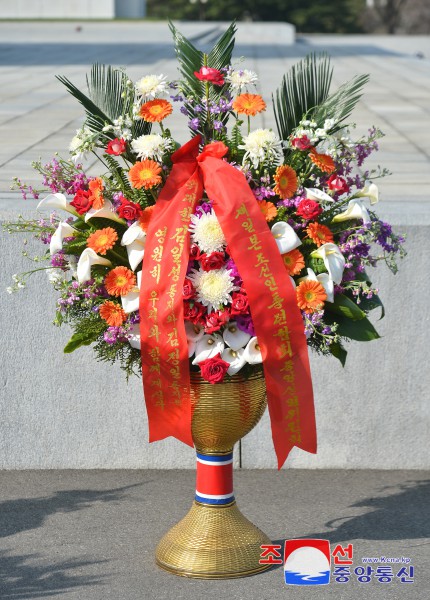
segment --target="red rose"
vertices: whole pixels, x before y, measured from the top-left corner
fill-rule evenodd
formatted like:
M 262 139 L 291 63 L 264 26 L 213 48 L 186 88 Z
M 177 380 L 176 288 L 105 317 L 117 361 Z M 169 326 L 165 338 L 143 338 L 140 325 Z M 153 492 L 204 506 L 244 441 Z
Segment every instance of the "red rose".
M 187 277 L 184 281 L 183 290 L 183 298 L 188 300 L 189 299 L 193 298 L 195 294 L 195 289 L 192 282 Z
M 88 211 L 92 206 L 93 202 L 92 198 L 90 201 L 90 191 L 78 190 L 72 202 L 69 204 L 74 207 L 78 213 L 82 215 Z
M 197 244 L 192 244 L 190 250 L 190 258 L 194 260 L 200 260 L 201 254 L 200 248 L 199 248 Z
M 349 187 L 344 178 L 335 174 L 332 174 L 329 178 L 327 182 L 327 184 L 330 189 L 342 194 L 348 192 L 350 188 Z
M 129 221 L 133 221 L 138 219 L 141 215 L 143 211 L 139 204 L 132 202 L 128 200 L 122 196 L 120 200 L 121 204 L 117 210 L 119 216 Z
M 319 204 L 315 201 L 310 199 L 305 199 L 300 201 L 299 205 L 296 212 L 300 216 L 308 220 L 316 218 L 318 215 L 322 213 L 322 209 Z
M 249 304 L 248 297 L 244 294 L 240 292 L 235 292 L 232 294 L 231 313 L 233 315 L 235 315 L 247 313 L 249 309 Z
M 219 329 L 229 321 L 230 316 L 228 309 L 223 311 L 213 312 L 207 315 L 205 325 L 204 327 L 205 333 L 210 334 L 220 330 Z
M 188 301 L 184 301 L 184 319 L 190 321 L 195 324 L 199 323 L 202 319 L 202 315 L 204 314 L 206 310 L 204 306 L 198 302 Z
M 299 150 L 306 150 L 310 148 L 312 144 L 310 140 L 306 135 L 302 135 L 304 136 L 293 138 L 291 141 L 291 145 Z
M 118 156 L 125 152 L 126 148 L 126 141 L 122 138 L 120 139 L 116 138 L 114 139 L 109 142 L 105 151 L 108 154 Z
M 199 363 L 200 368 L 202 377 L 210 383 L 213 384 L 222 382 L 228 369 L 230 366 L 230 364 L 222 359 L 220 353 Z
M 215 85 L 221 86 L 224 85 L 224 76 L 222 72 L 216 69 L 208 67 L 202 66 L 199 71 L 194 72 L 194 74 L 199 80 L 203 81 L 207 81 Z
M 200 258 L 202 268 L 204 271 L 208 271 L 212 270 L 219 269 L 224 266 L 225 262 L 224 257 L 224 253 L 220 252 L 213 252 L 210 254 L 202 254 Z

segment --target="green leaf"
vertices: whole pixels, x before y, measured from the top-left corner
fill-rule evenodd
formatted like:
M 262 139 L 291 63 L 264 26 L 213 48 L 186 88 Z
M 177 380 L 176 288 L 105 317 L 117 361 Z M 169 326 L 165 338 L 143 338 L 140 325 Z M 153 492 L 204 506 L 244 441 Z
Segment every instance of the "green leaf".
M 366 315 L 364 311 L 359 308 L 356 303 L 349 298 L 343 294 L 337 294 L 334 299 L 334 303 L 326 302 L 325 307 L 329 312 L 339 315 L 343 315 L 348 318 L 354 320 L 359 320 L 363 319 Z
M 381 314 L 379 320 L 385 317 L 385 309 L 383 304 L 379 296 L 375 294 L 370 298 L 361 298 L 360 302 L 360 306 L 364 311 L 369 311 L 373 310 L 377 308 L 381 308 Z
M 347 356 L 347 352 L 340 342 L 335 342 L 337 343 L 332 343 L 329 347 L 329 349 L 332 355 L 336 357 L 341 363 L 344 368 L 345 365 Z
M 336 332 L 340 335 L 340 336 L 358 341 L 371 341 L 380 337 L 373 325 L 366 317 L 358 321 L 354 321 L 346 317 L 336 316 L 335 321 L 339 326 Z
M 276 91 L 273 100 L 275 118 L 280 138 L 286 140 L 297 126 L 303 116 L 323 103 L 328 97 L 333 72 L 328 55 L 324 54 L 318 55 L 310 54 L 290 69 L 283 78 L 280 86 Z
M 88 332 L 86 333 L 74 333 L 70 339 L 67 343 L 64 349 L 64 353 L 71 353 L 77 349 L 82 346 L 90 345 L 93 342 L 98 338 L 98 333 L 97 335 L 93 332 Z

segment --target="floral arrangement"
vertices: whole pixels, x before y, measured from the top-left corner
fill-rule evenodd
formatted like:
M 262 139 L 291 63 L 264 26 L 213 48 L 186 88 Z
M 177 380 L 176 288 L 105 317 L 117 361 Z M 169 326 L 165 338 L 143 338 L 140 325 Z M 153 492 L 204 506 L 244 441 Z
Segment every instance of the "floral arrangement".
M 372 284 L 367 270 L 382 260 L 395 273 L 397 256 L 404 256 L 403 239 L 374 213 L 379 191 L 373 180 L 387 174 L 387 170 L 365 171 L 364 160 L 377 149 L 381 131 L 375 127 L 357 141 L 350 137 L 354 127 L 348 119 L 368 78 L 360 75 L 329 94 L 332 70 L 327 56 L 309 56 L 287 73 L 273 98 L 277 130 L 253 127 L 252 118 L 267 110 L 266 100 L 257 92 L 257 74 L 233 62 L 234 24 L 207 55 L 198 51 L 171 25 L 182 78 L 170 82 L 161 74 L 146 75 L 134 83 L 122 69 L 95 65 L 88 79 L 88 96 L 62 76 L 58 78 L 86 109 L 86 120 L 70 143 L 70 157 L 32 164 L 42 177 L 44 189 L 35 189 L 16 179 L 14 185 L 37 199 L 43 191 L 51 192 L 39 202 L 38 208 L 52 210 L 51 215 L 6 224 L 10 232 L 32 232 L 47 250 L 33 260 L 45 265 L 15 277 L 9 293 L 23 287 L 28 274 L 44 269 L 59 296 L 54 324 L 70 324 L 74 332 L 64 352 L 92 344 L 98 360 L 118 362 L 128 375 L 141 372 L 139 292 L 148 282 L 142 279 L 142 264 L 154 207 L 172 169 L 172 155 L 180 148 L 168 126 L 175 104 L 188 120 L 191 136 L 199 136 L 200 149 L 213 142 L 222 143 L 227 150 L 223 159 L 243 174 L 279 250 L 299 307 L 308 346 L 321 353 L 333 355 L 345 363 L 345 341 L 377 339 L 378 335 L 367 314 L 382 305 L 378 291 Z M 213 384 L 262 362 L 247 290 L 210 199 L 204 194 L 189 217 L 189 261 L 183 288 L 183 310 L 190 365 Z M 83 164 L 90 153 L 98 158 L 98 176 L 90 175 Z

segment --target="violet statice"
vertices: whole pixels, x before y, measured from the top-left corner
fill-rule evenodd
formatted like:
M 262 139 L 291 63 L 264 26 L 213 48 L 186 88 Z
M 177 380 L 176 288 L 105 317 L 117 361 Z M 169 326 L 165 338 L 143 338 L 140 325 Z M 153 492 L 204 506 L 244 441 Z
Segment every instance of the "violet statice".
M 60 270 L 64 271 L 68 270 L 68 263 L 67 259 L 63 250 L 60 250 L 52 255 L 50 261 L 51 266 L 57 268 L 62 269 Z
M 125 328 L 121 326 L 120 327 L 110 326 L 104 333 L 103 337 L 105 342 L 111 345 L 122 342 L 127 342 L 127 332 Z
M 193 130 L 193 131 L 197 131 L 199 129 L 200 125 L 200 120 L 197 118 L 192 118 L 188 123 L 189 128 Z

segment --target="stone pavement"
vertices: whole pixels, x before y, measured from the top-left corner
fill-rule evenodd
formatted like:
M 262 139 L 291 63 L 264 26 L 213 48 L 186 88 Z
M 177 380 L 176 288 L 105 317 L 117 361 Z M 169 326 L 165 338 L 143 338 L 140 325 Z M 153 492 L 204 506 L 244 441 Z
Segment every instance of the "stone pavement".
M 64 74 L 77 84 L 84 85 L 84 74 L 94 61 L 126 66 L 131 77 L 137 78 L 148 72 L 161 72 L 175 78 L 176 68 L 170 33 L 165 22 L 105 22 L 101 23 L 45 22 L 38 23 L 0 22 L 0 74 L 1 78 L 0 135 L 3 142 L 0 149 L 0 198 L 11 200 L 16 197 L 7 192 L 12 177 L 16 175 L 34 182 L 28 164 L 38 156 L 48 160 L 55 151 L 64 152 L 82 117 L 81 107 L 54 78 L 54 74 Z M 430 38 L 423 36 L 409 37 L 310 35 L 300 37 L 290 45 L 291 31 L 285 24 L 240 24 L 235 57 L 248 56 L 246 65 L 259 73 L 261 89 L 268 101 L 272 91 L 278 86 L 284 72 L 295 62 L 310 52 L 326 51 L 332 55 L 335 69 L 334 82 L 338 84 L 358 73 L 371 73 L 371 80 L 353 118 L 362 133 L 373 123 L 378 125 L 387 133 L 374 163 L 388 167 L 395 174 L 383 182 L 383 216 L 394 218 L 403 224 L 413 224 L 430 215 L 429 185 L 430 181 L 430 122 L 429 118 L 430 72 Z M 225 24 L 213 23 L 180 23 L 179 28 L 203 49 L 223 31 Z M 187 138 L 186 119 L 179 114 L 170 122 L 181 142 Z M 267 111 L 255 125 L 275 126 L 271 111 Z M 403 218 L 396 219 L 400 211 Z
M 91 471 L 39 471 L 1 472 L 0 477 L 0 599 L 17 600 L 42 598 L 78 600 L 217 600 L 223 597 L 232 600 L 308 600 L 312 598 L 343 600 L 426 600 L 430 594 L 430 541 L 429 498 L 430 472 L 420 471 L 274 471 L 240 471 L 235 473 L 235 488 L 240 509 L 273 540 L 282 543 L 285 538 L 312 538 L 329 539 L 332 544 L 353 544 L 353 568 L 362 565 L 362 557 L 408 557 L 415 568 L 415 583 L 402 583 L 398 580 L 383 584 L 373 580 L 369 583 L 359 583 L 354 576 L 346 583 L 332 582 L 327 586 L 285 587 L 280 567 L 252 577 L 223 581 L 204 581 L 177 577 L 158 569 L 154 562 L 154 549 L 163 533 L 186 513 L 193 500 L 194 471 Z

